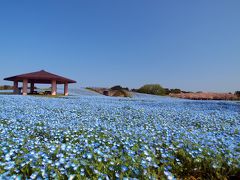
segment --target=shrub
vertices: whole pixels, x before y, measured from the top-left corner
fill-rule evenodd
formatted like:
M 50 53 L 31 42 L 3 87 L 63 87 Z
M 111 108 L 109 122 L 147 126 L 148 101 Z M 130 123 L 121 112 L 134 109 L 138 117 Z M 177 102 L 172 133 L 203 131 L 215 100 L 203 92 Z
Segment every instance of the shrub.
M 236 91 L 235 94 L 236 96 L 240 97 L 240 91 Z
M 173 94 L 178 94 L 182 92 L 182 90 L 180 89 L 176 89 L 178 88 L 173 89 L 165 88 L 165 93 L 166 95 Z
M 170 89 L 168 88 L 163 89 L 165 90 L 165 94 L 168 95 L 171 93 Z
M 116 86 L 114 86 L 109 89 L 114 90 L 125 90 L 129 91 L 129 88 L 125 87 L 127 88 L 123 88 L 122 86 L 118 85 Z
M 148 84 L 143 86 L 136 92 L 143 93 L 157 95 L 166 95 L 165 89 L 160 85 L 158 84 Z

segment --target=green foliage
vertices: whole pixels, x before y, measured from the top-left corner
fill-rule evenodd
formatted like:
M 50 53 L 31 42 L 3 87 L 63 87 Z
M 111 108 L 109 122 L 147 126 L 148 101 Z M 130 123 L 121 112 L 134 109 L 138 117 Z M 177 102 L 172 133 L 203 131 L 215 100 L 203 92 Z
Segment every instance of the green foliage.
M 13 87 L 8 85 L 2 85 L 4 86 L 0 86 L 0 90 L 13 90 Z
M 203 152 L 197 156 L 194 156 L 190 154 L 184 149 L 179 149 L 178 151 L 173 154 L 176 158 L 175 162 L 172 165 L 172 173 L 177 177 L 185 179 L 191 178 L 198 179 L 226 179 L 231 176 L 237 174 L 239 170 L 237 167 L 238 162 L 237 161 L 237 160 L 228 159 L 224 157 L 224 154 L 215 154 L 209 149 L 203 149 Z M 228 164 L 229 161 L 234 161 L 235 168 L 234 166 L 230 167 Z M 197 148 L 197 146 L 194 147 Z
M 165 89 L 160 85 L 158 84 L 148 84 L 141 87 L 141 88 L 137 90 L 137 92 L 142 93 L 157 95 L 166 95 Z

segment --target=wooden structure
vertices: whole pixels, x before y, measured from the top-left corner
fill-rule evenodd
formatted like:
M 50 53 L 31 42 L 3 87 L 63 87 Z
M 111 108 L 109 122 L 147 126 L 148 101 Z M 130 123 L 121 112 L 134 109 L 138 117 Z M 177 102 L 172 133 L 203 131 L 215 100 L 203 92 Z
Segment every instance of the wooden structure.
M 18 75 L 6 78 L 3 80 L 12 81 L 14 82 L 14 93 L 17 94 L 18 94 L 19 87 L 18 89 L 18 83 L 21 82 L 23 83 L 22 92 L 23 95 L 27 95 L 28 89 L 28 83 L 30 83 L 30 93 L 33 94 L 34 94 L 35 91 L 34 90 L 35 84 L 51 84 L 51 95 L 56 95 L 57 93 L 57 84 L 64 84 L 64 94 L 66 97 L 69 93 L 68 92 L 68 84 L 71 83 L 76 83 L 76 81 L 57 75 L 42 70 L 40 71 L 24 74 Z

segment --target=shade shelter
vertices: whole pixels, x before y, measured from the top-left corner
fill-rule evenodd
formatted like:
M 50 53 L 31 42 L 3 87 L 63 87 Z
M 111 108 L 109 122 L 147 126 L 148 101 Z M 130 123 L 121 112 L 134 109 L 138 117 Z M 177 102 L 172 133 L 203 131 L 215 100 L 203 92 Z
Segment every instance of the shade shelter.
M 29 82 L 30 84 L 30 93 L 33 93 L 34 91 L 35 84 L 51 84 L 51 95 L 56 95 L 57 93 L 57 84 L 64 84 L 64 95 L 67 96 L 68 94 L 68 84 L 72 83 L 76 83 L 76 81 L 70 79 L 57 75 L 53 74 L 43 70 L 39 71 L 25 74 L 18 75 L 6 78 L 3 80 L 12 81 L 14 82 L 14 93 L 17 94 L 18 90 L 18 83 L 21 82 L 23 83 L 22 93 L 23 95 L 27 95 L 28 85 Z

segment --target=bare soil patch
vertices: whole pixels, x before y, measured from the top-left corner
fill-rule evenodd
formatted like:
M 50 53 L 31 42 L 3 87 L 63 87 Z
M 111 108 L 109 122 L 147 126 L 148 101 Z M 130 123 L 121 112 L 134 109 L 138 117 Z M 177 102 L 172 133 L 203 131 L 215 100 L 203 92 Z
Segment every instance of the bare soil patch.
M 172 94 L 168 95 L 172 97 L 187 99 L 198 100 L 239 100 L 240 98 L 237 96 L 233 94 L 227 93 L 220 93 L 206 92 L 202 92 L 200 93 L 186 93 Z

